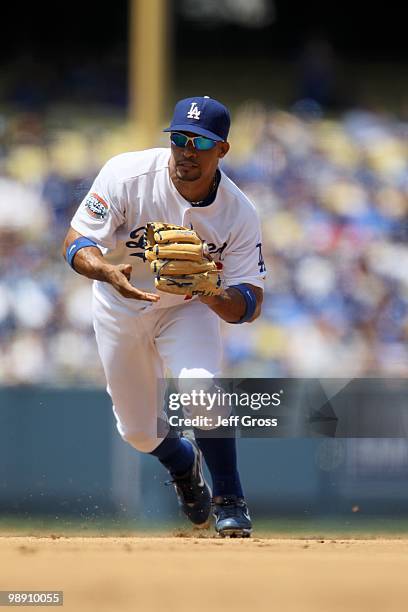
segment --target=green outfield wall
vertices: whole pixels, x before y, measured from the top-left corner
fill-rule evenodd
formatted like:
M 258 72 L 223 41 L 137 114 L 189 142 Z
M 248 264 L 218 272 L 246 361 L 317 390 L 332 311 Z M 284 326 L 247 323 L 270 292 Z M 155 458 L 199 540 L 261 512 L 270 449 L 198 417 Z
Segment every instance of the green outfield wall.
M 157 521 L 166 520 L 178 515 L 174 492 L 163 484 L 167 478 L 164 470 L 154 458 L 139 453 L 123 442 L 116 430 L 108 395 L 101 389 L 55 389 L 40 387 L 0 388 L 0 514 L 23 515 L 47 514 L 56 516 L 69 514 L 87 517 L 115 516 L 148 518 Z M 253 509 L 260 517 L 277 514 L 334 514 L 362 506 L 367 513 L 405 514 L 408 510 L 408 445 L 405 439 L 369 440 L 316 438 L 312 439 L 242 439 L 238 440 L 241 473 L 246 493 Z

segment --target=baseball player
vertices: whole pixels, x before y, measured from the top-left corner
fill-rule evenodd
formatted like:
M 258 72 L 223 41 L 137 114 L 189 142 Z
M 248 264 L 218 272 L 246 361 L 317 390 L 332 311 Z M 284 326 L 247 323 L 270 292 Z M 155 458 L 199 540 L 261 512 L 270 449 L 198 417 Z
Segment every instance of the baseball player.
M 227 141 L 230 124 L 229 110 L 218 101 L 205 96 L 183 99 L 177 103 L 170 127 L 163 131 L 170 133 L 170 147 L 119 154 L 105 164 L 74 216 L 64 242 L 64 256 L 75 271 L 93 280 L 93 308 L 96 339 L 119 432 L 123 439 L 138 450 L 156 456 L 170 473 L 182 510 L 195 525 L 206 525 L 212 512 L 215 519 L 215 530 L 222 536 L 249 537 L 252 527 L 239 476 L 234 438 L 200 437 L 200 431 L 195 429 L 195 439 L 158 433 L 157 422 L 165 399 L 157 382 L 168 370 L 176 380 L 216 377 L 220 375 L 221 354 L 220 319 L 233 324 L 249 323 L 259 317 L 263 295 L 264 263 L 262 259 L 260 225 L 254 206 L 218 166 L 231 147 Z M 212 492 L 203 475 L 202 455 L 212 477 Z M 137 283 L 135 275 L 143 270 L 147 273 Z

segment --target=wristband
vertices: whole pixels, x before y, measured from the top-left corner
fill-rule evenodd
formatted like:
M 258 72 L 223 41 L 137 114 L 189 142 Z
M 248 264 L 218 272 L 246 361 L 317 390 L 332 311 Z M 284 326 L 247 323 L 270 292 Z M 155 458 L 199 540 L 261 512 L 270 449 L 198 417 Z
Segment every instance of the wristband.
M 245 284 L 240 284 L 231 286 L 231 288 L 238 290 L 245 299 L 246 307 L 245 311 L 241 319 L 232 323 L 237 324 L 245 323 L 250 320 L 253 316 L 255 312 L 257 304 L 257 300 L 254 292 L 252 288 Z
M 97 244 L 92 240 L 83 236 L 76 239 L 67 247 L 66 252 L 66 259 L 69 265 L 75 270 L 73 263 L 73 260 L 77 252 L 81 249 L 85 247 L 97 247 Z

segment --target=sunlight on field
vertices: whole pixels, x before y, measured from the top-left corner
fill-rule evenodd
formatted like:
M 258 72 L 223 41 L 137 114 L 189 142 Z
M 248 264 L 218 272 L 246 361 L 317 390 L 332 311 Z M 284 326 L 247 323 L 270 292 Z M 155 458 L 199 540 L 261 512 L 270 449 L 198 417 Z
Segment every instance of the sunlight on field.
M 371 540 L 332 539 L 326 540 L 255 538 L 248 540 L 221 540 L 214 538 L 180 537 L 100 537 L 0 537 L 0 554 L 2 561 L 1 590 L 64 590 L 64 609 L 70 612 L 84 612 L 120 610 L 126 612 L 136 609 L 145 611 L 230 610 L 267 610 L 274 609 L 292 612 L 388 611 L 404 610 L 408 589 L 406 582 L 408 566 L 408 539 L 392 540 L 381 539 Z

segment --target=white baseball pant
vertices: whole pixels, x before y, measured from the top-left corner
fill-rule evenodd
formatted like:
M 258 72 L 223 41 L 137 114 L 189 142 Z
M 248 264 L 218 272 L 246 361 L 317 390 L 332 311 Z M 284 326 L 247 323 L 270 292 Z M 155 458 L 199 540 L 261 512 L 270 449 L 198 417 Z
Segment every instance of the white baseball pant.
M 163 441 L 157 434 L 157 418 L 163 411 L 164 393 L 158 382 L 169 371 L 172 378 L 211 378 L 220 374 L 222 353 L 220 333 L 220 319 L 206 305 L 196 300 L 174 307 L 136 312 L 126 308 L 120 300 L 112 304 L 94 295 L 93 303 L 94 325 L 98 349 L 107 381 L 107 390 L 111 397 L 118 430 L 123 439 L 142 452 L 151 452 Z

